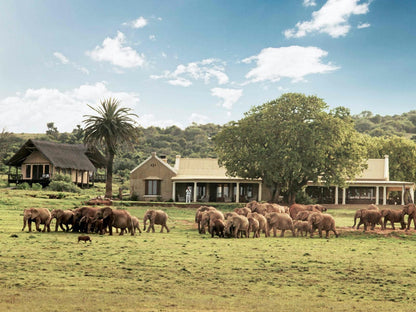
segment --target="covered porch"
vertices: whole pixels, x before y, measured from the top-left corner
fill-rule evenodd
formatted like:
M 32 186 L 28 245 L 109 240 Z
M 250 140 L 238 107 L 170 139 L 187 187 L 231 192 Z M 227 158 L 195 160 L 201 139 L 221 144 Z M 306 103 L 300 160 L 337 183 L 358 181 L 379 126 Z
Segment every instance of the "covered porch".
M 348 186 L 350 187 L 343 188 L 336 186 L 329 187 L 314 185 L 309 185 L 306 191 L 312 198 L 318 199 L 319 203 L 326 204 L 344 205 L 349 204 L 365 204 L 388 205 L 404 205 L 408 203 L 414 203 L 414 183 L 410 182 L 392 181 L 356 181 Z
M 185 202 L 185 191 L 188 186 L 191 190 L 191 202 L 229 202 L 242 203 L 254 200 L 261 201 L 262 187 L 261 182 L 243 180 L 239 181 L 219 180 L 177 180 L 173 179 L 172 184 L 172 196 L 174 201 L 181 202 Z

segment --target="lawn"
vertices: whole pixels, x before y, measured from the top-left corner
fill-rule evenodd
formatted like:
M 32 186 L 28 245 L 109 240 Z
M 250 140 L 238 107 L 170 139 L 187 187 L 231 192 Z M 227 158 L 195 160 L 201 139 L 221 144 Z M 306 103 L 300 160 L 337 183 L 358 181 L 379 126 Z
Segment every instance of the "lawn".
M 169 215 L 170 233 L 144 233 L 134 236 L 91 235 L 92 243 L 77 242 L 78 234 L 61 232 L 39 233 L 22 232 L 22 210 L 27 207 L 72 208 L 79 206 L 91 194 L 69 195 L 62 199 L 49 199 L 48 193 L 0 189 L 0 311 L 250 311 L 414 311 L 416 302 L 414 291 L 416 287 L 416 234 L 413 230 L 407 233 L 402 230 L 366 233 L 349 229 L 353 222 L 354 209 L 331 209 L 327 211 L 334 216 L 341 234 L 338 239 L 333 236 L 329 239 L 293 237 L 289 230 L 284 238 L 234 239 L 221 239 L 198 234 L 194 222 L 195 209 L 183 208 L 163 208 Z M 147 207 L 140 207 L 130 202 L 122 207 L 141 219 Z

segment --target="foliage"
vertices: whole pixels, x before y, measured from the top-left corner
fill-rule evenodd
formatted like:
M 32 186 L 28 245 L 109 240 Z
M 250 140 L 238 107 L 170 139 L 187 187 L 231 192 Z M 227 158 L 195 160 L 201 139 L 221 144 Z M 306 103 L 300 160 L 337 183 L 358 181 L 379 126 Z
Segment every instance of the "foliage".
M 22 190 L 29 190 L 31 188 L 29 184 L 30 183 L 25 182 L 24 183 L 18 184 L 16 186 L 17 189 Z
M 239 122 L 232 122 L 225 126 L 215 138 L 216 148 L 220 163 L 226 167 L 228 175 L 254 179 L 260 178 L 277 194 L 282 193 L 288 196 L 288 202 L 293 202 L 295 194 L 303 188 L 309 180 L 317 182 L 320 178 L 328 184 L 342 185 L 347 177 L 354 176 L 361 172 L 364 167 L 365 149 L 361 136 L 353 129 L 354 125 L 349 115 L 349 111 L 341 107 L 326 113 L 327 106 L 321 98 L 294 93 L 288 93 L 275 100 L 253 108 Z
M 130 108 L 120 107 L 120 101 L 110 98 L 109 99 L 102 101 L 97 108 L 89 107 L 95 111 L 98 115 L 87 115 L 85 120 L 83 121 L 85 125 L 84 134 L 84 142 L 91 145 L 104 147 L 107 162 L 106 169 L 106 197 L 112 198 L 113 161 L 116 154 L 122 144 L 125 146 L 131 146 L 137 142 L 137 136 L 138 134 L 134 117 L 138 117 L 136 114 L 132 113 Z
M 65 192 L 80 193 L 81 190 L 73 183 L 71 182 L 62 181 L 58 181 L 54 180 L 56 181 L 51 181 L 47 188 L 48 190 L 60 192 Z
M 402 137 L 395 136 L 381 137 L 367 137 L 366 139 L 368 146 L 368 158 L 384 158 L 384 154 L 389 156 L 389 168 L 390 180 L 397 181 L 416 181 L 416 143 L 409 139 Z
M 42 190 L 43 187 L 42 186 L 40 183 L 33 183 L 32 186 L 32 190 L 38 191 Z
M 356 130 L 362 133 L 377 137 L 383 137 L 398 136 L 410 138 L 414 141 L 416 141 L 416 120 L 416 110 L 414 110 L 400 115 L 388 116 L 382 116 L 378 114 L 374 115 L 371 111 L 363 111 L 362 113 L 352 116 L 355 122 L 355 126 Z
M 71 182 L 71 178 L 70 175 L 66 174 L 55 174 L 53 178 L 53 181 L 60 181 L 69 183 Z

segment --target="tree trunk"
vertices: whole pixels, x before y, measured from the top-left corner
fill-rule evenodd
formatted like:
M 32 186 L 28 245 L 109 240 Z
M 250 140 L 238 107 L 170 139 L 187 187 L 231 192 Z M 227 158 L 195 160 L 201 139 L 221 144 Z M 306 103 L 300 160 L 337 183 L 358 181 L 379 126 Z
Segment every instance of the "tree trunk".
M 110 152 L 109 151 L 107 160 L 106 181 L 106 186 L 105 197 L 108 198 L 112 199 L 112 188 L 113 170 L 113 166 L 114 154 Z

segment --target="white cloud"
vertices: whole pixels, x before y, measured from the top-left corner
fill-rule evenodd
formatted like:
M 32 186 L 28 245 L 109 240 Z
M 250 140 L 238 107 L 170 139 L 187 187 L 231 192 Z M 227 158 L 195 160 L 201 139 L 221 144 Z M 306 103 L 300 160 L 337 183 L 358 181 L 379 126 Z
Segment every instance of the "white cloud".
M 360 3 L 362 0 L 328 0 L 321 8 L 321 9 L 312 13 L 312 18 L 310 21 L 298 22 L 294 28 L 286 30 L 284 33 L 287 38 L 298 38 L 303 37 L 312 32 L 326 33 L 335 38 L 346 35 L 349 31 L 351 27 L 349 23 L 349 18 L 353 15 L 361 15 L 369 12 L 369 2 Z
M 120 92 L 116 92 L 109 90 L 104 82 L 98 82 L 92 85 L 86 84 L 74 89 L 63 91 L 56 89 L 41 88 L 39 89 L 29 89 L 24 92 L 0 100 L 0 110 L 3 112 L 0 115 L 0 124 L 9 131 L 18 133 L 22 132 L 33 133 L 45 133 L 47 122 L 54 122 L 60 132 L 71 131 L 84 119 L 83 115 L 95 113 L 86 105 L 97 106 L 101 100 L 111 97 L 119 99 L 124 107 L 134 108 L 139 102 L 139 97 L 137 93 Z
M 210 122 L 210 118 L 207 116 L 200 114 L 196 113 L 192 113 L 188 119 L 188 120 L 190 124 L 194 123 L 199 124 L 206 124 Z
M 168 83 L 175 86 L 190 87 L 188 86 L 192 85 L 192 82 L 186 79 L 180 77 L 180 78 L 175 79 L 173 80 L 169 80 Z
M 229 110 L 232 109 L 233 104 L 234 104 L 239 100 L 243 93 L 243 89 L 236 89 L 218 88 L 214 88 L 212 89 L 211 90 L 211 95 L 214 96 L 221 98 L 223 101 L 221 104 L 221 106 Z
M 303 0 L 303 5 L 306 7 L 312 6 L 316 6 L 316 2 L 313 0 Z
M 222 85 L 228 83 L 229 79 L 225 72 L 225 64 L 219 60 L 215 59 L 205 59 L 198 62 L 192 62 L 185 65 L 181 64 L 176 67 L 175 71 L 166 71 L 161 75 L 153 75 L 149 77 L 152 79 L 163 79 L 167 80 L 169 84 L 187 87 L 191 85 L 192 83 L 190 79 L 197 81 L 198 80 L 202 80 L 206 85 L 213 79 L 217 80 L 218 84 Z
M 61 61 L 62 64 L 68 64 L 69 62 L 69 61 L 62 53 L 58 52 L 54 52 L 53 54 L 57 59 Z
M 156 41 L 156 36 L 154 35 L 149 35 L 149 40 L 154 41 Z
M 145 27 L 148 23 L 148 21 L 142 16 L 137 19 L 129 22 L 123 23 L 124 26 L 129 26 L 136 29 Z
M 125 35 L 119 31 L 118 32 L 116 38 L 111 38 L 107 37 L 103 42 L 102 46 L 96 46 L 94 50 L 85 52 L 86 54 L 96 61 L 106 61 L 123 68 L 130 68 L 139 67 L 143 66 L 145 62 L 145 58 L 144 54 L 138 54 L 135 50 L 128 46 L 124 46 L 125 42 Z
M 321 62 L 321 58 L 327 56 L 327 52 L 316 47 L 288 46 L 290 47 L 272 48 L 268 48 L 264 49 L 257 55 L 242 60 L 242 62 L 247 63 L 256 62 L 256 67 L 249 71 L 245 76 L 251 82 L 269 81 L 276 82 L 283 78 L 290 78 L 294 82 L 303 81 L 305 76 L 311 74 L 318 74 L 327 73 L 338 69 L 339 67 L 332 65 L 331 63 L 325 64 Z
M 366 23 L 361 23 L 356 27 L 359 29 L 369 28 L 371 25 L 372 24 Z
M 89 74 L 89 70 L 84 67 L 81 66 L 74 62 L 70 62 L 68 58 L 63 55 L 62 53 L 58 52 L 54 52 L 53 54 L 56 58 L 60 60 L 62 64 L 67 65 L 65 64 L 69 64 L 71 65 L 76 69 L 88 75 Z
M 162 128 L 166 128 L 174 125 L 182 129 L 185 129 L 185 126 L 181 123 L 170 119 L 166 120 L 163 120 L 158 117 L 157 119 L 153 114 L 145 114 L 141 116 L 140 117 L 140 121 L 139 123 L 141 127 L 147 128 L 151 126 L 156 126 Z

